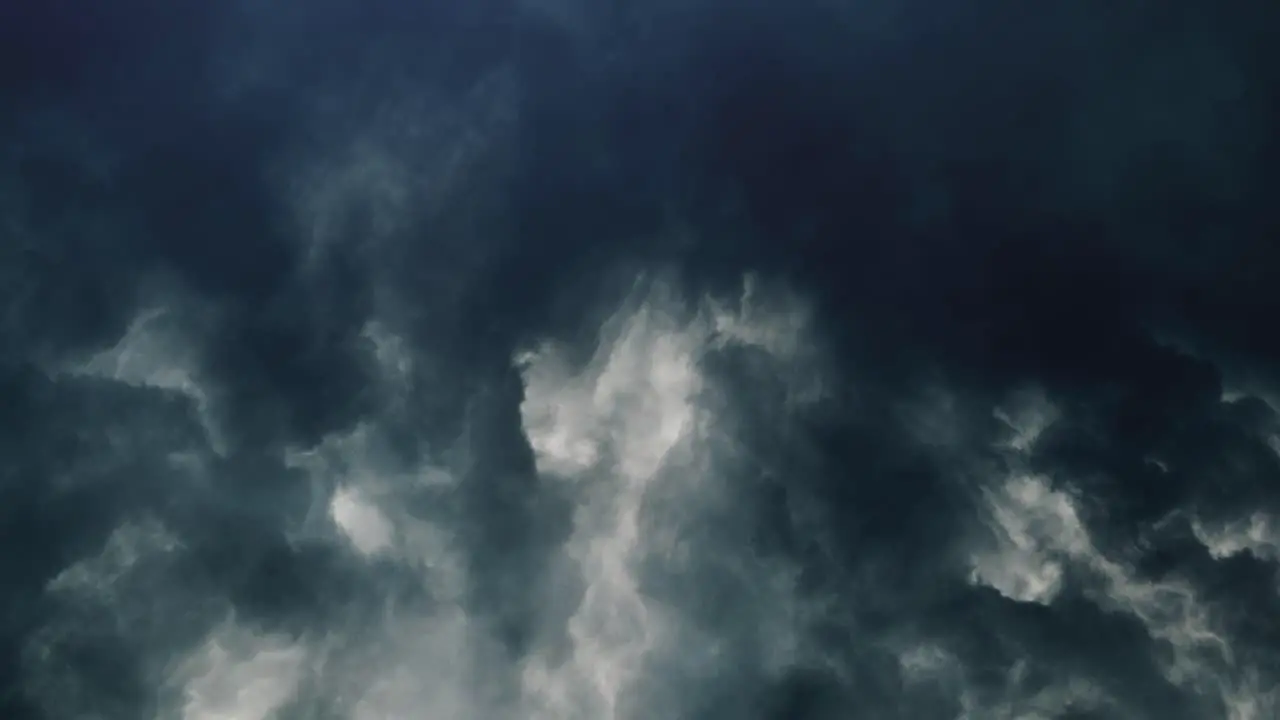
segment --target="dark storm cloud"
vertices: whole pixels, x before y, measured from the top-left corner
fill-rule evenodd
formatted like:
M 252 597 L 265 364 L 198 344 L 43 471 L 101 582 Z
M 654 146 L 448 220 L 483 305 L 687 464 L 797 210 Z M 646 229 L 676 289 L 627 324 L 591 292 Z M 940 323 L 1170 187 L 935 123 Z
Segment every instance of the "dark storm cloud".
M 1280 426 L 1273 405 L 1277 349 L 1266 324 L 1275 306 L 1276 81 L 1263 30 L 1279 20 L 1262 5 L 1029 9 L 999 0 L 961 9 L 903 1 L 603 6 L 534 0 L 524 3 L 312 3 L 305 14 L 248 1 L 183 17 L 151 7 L 97 18 L 30 10 L 6 53 L 0 168 L 4 518 L 6 557 L 4 711 L 14 717 L 539 718 L 1257 718 L 1274 715 L 1275 564 L 1280 558 Z

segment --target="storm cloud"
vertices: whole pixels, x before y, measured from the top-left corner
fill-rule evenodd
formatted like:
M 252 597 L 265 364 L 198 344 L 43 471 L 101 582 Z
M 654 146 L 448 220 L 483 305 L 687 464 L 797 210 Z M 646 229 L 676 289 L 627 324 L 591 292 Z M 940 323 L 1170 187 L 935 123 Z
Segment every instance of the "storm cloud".
M 130 1 L 92 10 L 64 1 L 0 9 L 0 524 L 5 538 L 0 711 L 7 717 L 210 720 L 595 720 L 843 718 L 1261 720 L 1279 715 L 1280 345 L 1269 325 L 1280 308 L 1278 74 L 1269 34 L 1280 13 L 1259 3 L 1035 7 L 998 0 L 954 8 L 911 0 L 807 0 L 798 3 L 372 2 L 325 0 L 300 9 L 242 0 L 195 12 Z

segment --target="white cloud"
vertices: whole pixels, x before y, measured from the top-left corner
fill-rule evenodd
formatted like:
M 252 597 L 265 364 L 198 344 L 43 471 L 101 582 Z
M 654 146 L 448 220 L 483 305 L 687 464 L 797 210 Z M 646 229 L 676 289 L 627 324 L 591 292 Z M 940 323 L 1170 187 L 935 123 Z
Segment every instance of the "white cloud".
M 998 489 L 985 491 L 996 540 L 996 549 L 974 556 L 973 579 L 977 582 L 990 586 L 1005 596 L 1018 601 L 1047 604 L 1053 600 L 1063 587 L 1063 563 L 1074 553 L 1087 552 L 1088 541 L 1071 501 L 1063 493 L 1050 489 L 1046 478 L 1037 476 L 1022 476 L 1011 479 Z
M 1075 498 L 1065 490 L 1055 490 L 1044 476 L 1015 475 L 996 487 L 983 490 L 996 548 L 973 555 L 973 580 L 1020 602 L 1050 603 L 1063 588 L 1064 576 L 1069 568 L 1081 581 L 1080 591 L 1103 609 L 1136 617 L 1169 652 L 1162 665 L 1167 679 L 1176 684 L 1219 699 L 1231 717 L 1271 716 L 1277 708 L 1274 697 L 1256 688 L 1256 671 L 1238 658 L 1222 629 L 1215 610 L 1190 581 L 1175 575 L 1153 580 L 1140 577 L 1125 563 L 1107 556 L 1093 540 L 1080 515 Z M 1212 526 L 1196 521 L 1192 528 L 1216 559 L 1247 551 L 1270 558 L 1275 551 L 1275 536 L 1268 518 L 1256 514 L 1246 521 Z M 1022 450 L 1030 445 L 1013 442 L 1006 447 Z M 1268 711 L 1257 716 L 1254 707 L 1268 707 Z M 1034 416 L 1043 417 L 1046 411 L 1038 410 Z
M 529 654 L 514 659 L 471 601 L 473 559 L 460 544 L 473 517 L 457 515 L 460 468 L 393 452 L 389 432 L 405 420 L 393 405 L 311 447 L 285 449 L 283 460 L 311 485 L 311 508 L 301 521 L 281 529 L 296 546 L 332 542 L 371 562 L 351 564 L 376 595 L 384 583 L 410 592 L 386 596 L 382 615 L 338 610 L 303 639 L 238 620 L 216 586 L 195 587 L 147 558 L 172 555 L 181 563 L 182 538 L 153 523 L 122 526 L 99 555 L 68 568 L 49 589 L 141 616 L 124 629 L 162 699 L 166 716 L 192 720 L 262 720 L 279 717 L 294 701 L 352 720 L 502 720 L 634 720 L 661 709 L 686 713 L 707 687 L 778 676 L 801 657 L 809 607 L 797 594 L 795 564 L 781 556 L 757 555 L 750 545 L 753 516 L 739 511 L 751 487 L 735 487 L 734 465 L 745 457 L 701 400 L 718 387 L 704 372 L 704 359 L 729 347 L 760 349 L 760 368 L 800 388 L 820 383 L 797 304 L 748 292 L 736 303 L 686 305 L 669 292 L 656 290 L 634 301 L 602 328 L 598 350 L 582 365 L 565 348 L 549 341 L 519 360 L 527 392 L 520 411 L 545 489 L 574 503 L 573 528 L 556 558 L 581 584 L 582 592 L 530 592 L 530 603 L 546 596 Z M 85 370 L 123 382 L 191 393 L 198 363 L 148 364 L 172 334 L 143 317 L 119 347 L 95 357 Z M 419 365 L 412 348 L 382 324 L 366 325 L 370 356 L 390 386 L 413 382 Z M 783 424 L 805 393 L 797 393 L 774 416 Z M 709 582 L 723 598 L 712 613 L 703 596 Z M 647 586 L 646 567 L 672 580 Z
M 368 501 L 357 488 L 339 487 L 333 494 L 330 504 L 330 514 L 336 524 L 352 543 L 358 551 L 365 555 L 374 555 L 389 548 L 392 544 L 394 530 L 391 524 L 379 509 Z
M 452 514 L 450 500 L 459 483 L 453 471 L 428 459 L 411 460 L 393 452 L 387 438 L 388 424 L 401 422 L 394 401 L 381 412 L 346 431 L 330 434 L 314 447 L 285 451 L 285 465 L 306 472 L 312 487 L 312 511 L 289 535 L 296 542 L 340 542 L 365 558 L 380 560 L 379 573 L 390 570 L 400 578 L 418 584 L 427 599 L 421 602 L 388 600 L 383 617 L 333 628 L 328 641 L 339 650 L 328 652 L 319 684 L 328 709 L 347 720 L 399 720 L 404 717 L 431 720 L 495 720 L 506 716 L 507 708 L 497 696 L 510 661 L 502 657 L 489 628 L 475 621 L 465 599 L 470 573 L 465 549 L 457 546 L 458 523 L 467 521 Z M 411 384 L 418 361 L 409 345 L 380 323 L 369 323 L 365 329 L 372 356 L 390 389 Z M 370 590 L 377 592 L 376 575 L 370 575 Z
M 1064 492 L 1051 490 L 1044 478 L 1015 477 L 987 495 L 998 538 L 996 552 L 975 555 L 973 579 L 1017 601 L 1048 603 L 1061 591 L 1065 569 L 1071 568 L 1087 582 L 1080 590 L 1106 610 L 1133 615 L 1145 625 L 1153 637 L 1165 643 L 1172 653 L 1165 670 L 1172 681 L 1179 684 L 1216 686 L 1232 663 L 1230 647 L 1214 626 L 1211 609 L 1202 603 L 1192 585 L 1175 577 L 1151 582 L 1137 578 L 1126 566 L 1105 556 L 1094 544 L 1078 515 L 1073 499 Z
M 972 554 L 971 581 L 993 588 L 1008 598 L 1021 602 L 1051 603 L 1062 589 L 1067 563 L 1091 553 L 1091 541 L 1071 497 L 1053 486 L 1050 478 L 1036 474 L 1015 472 L 998 485 L 981 489 L 985 501 L 986 521 L 992 532 L 990 547 Z M 1006 453 L 1011 464 L 1016 465 L 1031 451 L 1042 434 L 1057 419 L 1057 410 L 1041 391 L 1026 388 L 1006 406 L 995 409 L 994 414 L 1010 431 L 1010 435 L 997 441 L 997 448 Z
M 1256 512 L 1244 519 L 1227 522 L 1211 523 L 1198 519 L 1192 521 L 1192 527 L 1197 537 L 1215 559 L 1223 559 L 1246 552 L 1264 560 L 1280 560 L 1280 530 L 1273 519 L 1263 512 Z
M 624 695 L 636 682 L 660 632 L 654 625 L 663 621 L 639 589 L 634 567 L 642 548 L 640 513 L 645 493 L 663 464 L 694 427 L 694 396 L 701 382 L 696 368 L 699 331 L 681 325 L 672 309 L 647 302 L 621 323 L 616 337 L 604 338 L 600 350 L 582 373 L 574 377 L 555 346 L 546 346 L 519 359 L 526 385 L 526 398 L 521 408 L 525 430 L 541 472 L 554 472 L 574 482 L 587 483 L 575 519 L 575 530 L 565 551 L 579 567 L 586 585 L 580 605 L 567 622 L 571 653 L 562 665 L 547 657 L 535 657 L 524 670 L 525 689 L 533 698 L 533 717 L 561 720 L 622 719 Z
M 222 626 L 176 667 L 173 680 L 182 686 L 181 720 L 270 720 L 295 696 L 306 672 L 307 651 L 301 643 L 279 635 L 259 635 L 231 621 Z
M 377 423 L 364 422 L 347 431 L 326 436 L 315 448 L 286 450 L 285 465 L 306 472 L 311 481 L 312 509 L 300 524 L 285 531 L 294 543 L 317 539 L 339 539 L 366 557 L 383 556 L 430 573 L 429 582 L 435 594 L 455 597 L 464 584 L 463 562 L 453 547 L 451 519 L 442 515 L 427 517 L 409 510 L 411 505 L 421 510 L 425 496 L 443 501 L 456 487 L 456 478 L 449 470 L 427 461 L 407 466 L 389 451 L 383 430 Z
M 702 365 L 705 355 L 727 345 L 753 345 L 769 354 L 781 375 L 795 370 L 791 363 L 805 348 L 802 336 L 805 319 L 784 303 L 774 306 L 748 292 L 737 311 L 711 301 L 691 312 L 668 288 L 656 282 L 604 326 L 596 352 L 583 366 L 575 366 L 568 351 L 549 343 L 517 358 L 526 389 L 521 411 L 525 432 L 544 480 L 564 484 L 575 499 L 574 529 L 563 551 L 584 582 L 583 595 L 566 622 L 567 652 L 538 651 L 524 663 L 522 682 L 528 716 L 550 720 L 611 720 L 647 716 L 633 704 L 641 693 L 651 715 L 657 704 L 679 713 L 678 687 L 727 669 L 738 640 L 704 625 L 691 610 L 701 600 L 676 593 L 657 598 L 644 587 L 640 568 L 656 563 L 677 576 L 699 566 L 739 589 L 735 605 L 722 610 L 751 618 L 745 632 L 755 638 L 755 659 L 734 658 L 769 671 L 780 671 L 796 656 L 797 611 L 790 565 L 748 556 L 734 538 L 703 532 L 699 547 L 685 540 L 700 517 L 728 504 L 724 477 L 706 430 L 717 421 L 698 401 L 707 384 Z M 671 503 L 675 512 L 656 514 L 645 510 L 654 503 Z M 703 554 L 715 560 L 691 561 L 691 556 Z
M 575 376 L 556 348 L 549 346 L 521 355 L 517 360 L 525 381 L 525 395 L 521 407 L 522 422 L 528 441 L 534 452 L 536 466 L 539 472 L 572 477 L 591 468 L 599 459 L 601 439 L 592 417 L 593 399 L 590 386 Z
M 448 606 L 435 613 L 405 618 L 369 635 L 355 654 L 359 662 L 350 668 L 347 686 L 356 699 L 345 716 L 351 720 L 399 720 L 403 718 L 420 718 L 424 720 L 495 720 L 506 716 L 500 685 L 502 681 L 492 669 L 506 662 L 486 628 L 476 622 L 458 606 Z

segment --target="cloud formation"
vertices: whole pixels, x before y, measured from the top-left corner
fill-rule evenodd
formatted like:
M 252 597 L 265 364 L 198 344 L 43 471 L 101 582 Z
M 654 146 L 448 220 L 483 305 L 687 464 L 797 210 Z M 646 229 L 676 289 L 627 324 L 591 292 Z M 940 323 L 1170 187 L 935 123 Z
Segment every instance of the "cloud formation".
M 1276 144 L 1269 131 L 1278 99 L 1263 6 L 1027 10 L 996 0 L 954 11 L 912 1 L 682 4 L 327 2 L 301 12 L 246 0 L 188 17 L 137 6 L 88 24 L 37 8 L 0 25 L 0 330 L 0 526 L 5 533 L 0 712 L 6 717 L 216 720 L 582 720 L 843 718 L 1259 720 L 1277 715 L 1280 428 L 1273 334 Z M 10 27 L 47 42 L 6 42 Z

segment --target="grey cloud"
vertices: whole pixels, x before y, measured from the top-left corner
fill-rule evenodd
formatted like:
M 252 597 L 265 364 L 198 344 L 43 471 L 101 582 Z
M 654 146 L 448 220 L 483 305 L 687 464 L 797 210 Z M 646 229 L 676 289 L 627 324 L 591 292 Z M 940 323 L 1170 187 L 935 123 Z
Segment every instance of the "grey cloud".
M 21 26 L 68 50 L 57 65 L 33 43 L 11 45 L 32 77 L 14 85 L 0 160 L 0 487 L 5 543 L 3 712 L 16 717 L 638 720 L 642 718 L 1264 718 L 1276 714 L 1274 648 L 1280 517 L 1271 482 L 1280 467 L 1271 314 L 1275 98 L 1261 7 L 1025 10 L 999 0 L 950 11 L 910 1 L 628 5 L 324 2 L 306 14 L 246 1 L 187 20 L 155 12 L 81 29 L 75 47 L 53 40 L 73 25 L 34 9 Z

